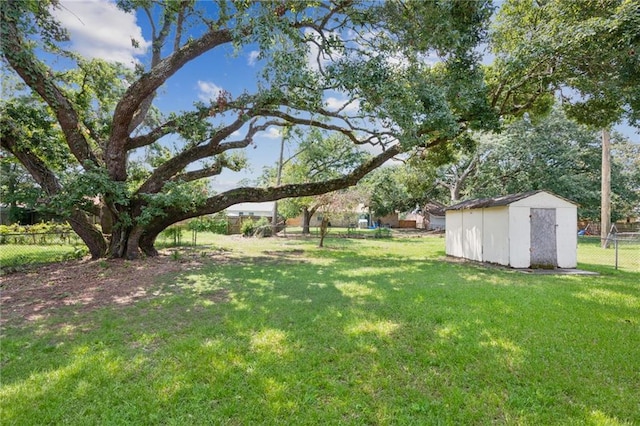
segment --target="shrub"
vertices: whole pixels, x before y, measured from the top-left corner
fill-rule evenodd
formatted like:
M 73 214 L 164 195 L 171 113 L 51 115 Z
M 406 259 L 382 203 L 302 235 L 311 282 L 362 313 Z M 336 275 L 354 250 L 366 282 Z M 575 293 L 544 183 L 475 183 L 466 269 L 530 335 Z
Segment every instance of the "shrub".
M 45 244 L 53 242 L 62 243 L 66 242 L 67 238 L 74 235 L 73 231 L 69 224 L 65 223 L 47 222 L 42 222 L 37 224 L 22 226 L 18 224 L 6 225 L 0 225 L 0 244 Z
M 217 215 L 206 217 L 201 217 L 193 219 L 189 222 L 188 227 L 189 230 L 197 232 L 211 232 L 217 234 L 223 234 L 223 235 L 227 233 L 227 220 L 225 215 L 215 214 Z
M 256 225 L 252 219 L 248 219 L 248 220 L 243 221 L 240 228 L 241 234 L 246 237 L 251 236 L 254 234 L 255 230 L 255 225 Z
M 267 218 L 263 217 L 255 223 L 255 227 L 254 236 L 263 237 L 270 237 L 272 234 L 272 230 L 271 225 L 267 219 Z

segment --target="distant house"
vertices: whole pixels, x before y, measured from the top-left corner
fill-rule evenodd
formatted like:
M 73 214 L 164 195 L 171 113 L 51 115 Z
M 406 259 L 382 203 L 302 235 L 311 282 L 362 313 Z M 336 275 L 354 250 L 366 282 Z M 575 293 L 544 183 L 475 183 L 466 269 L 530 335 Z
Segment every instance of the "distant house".
M 375 227 L 379 224 L 384 227 L 397 228 L 399 223 L 398 213 L 393 213 L 382 217 L 374 216 L 369 213 L 369 208 L 363 204 L 360 204 L 352 210 L 340 212 L 330 212 L 330 222 L 332 227 L 342 227 L 357 226 L 365 228 Z M 312 227 L 319 227 L 325 212 L 320 210 L 315 212 L 310 219 L 309 224 Z M 287 226 L 302 226 L 303 219 L 302 215 L 293 218 L 287 219 Z
M 470 200 L 446 208 L 446 255 L 484 262 L 489 262 L 519 268 L 539 267 L 544 268 L 575 268 L 577 264 L 577 207 L 575 203 L 545 191 L 533 191 L 499 197 Z
M 425 204 L 423 208 L 423 213 L 425 226 L 424 227 L 429 230 L 444 230 L 446 226 L 446 218 L 445 207 L 443 204 L 433 201 L 432 201 Z
M 445 218 L 445 206 L 437 201 L 429 201 L 421 208 L 417 205 L 415 209 L 411 213 L 407 213 L 404 217 L 404 222 L 414 222 L 414 227 L 419 229 L 434 230 L 444 230 L 446 225 Z
M 228 207 L 226 211 L 228 217 L 265 217 L 269 218 L 272 217 L 273 213 L 274 202 L 264 202 L 260 203 L 241 203 Z
M 242 233 L 242 224 L 247 221 L 257 221 L 265 217 L 270 223 L 272 218 L 274 203 L 272 202 L 264 202 L 260 203 L 241 203 L 231 206 L 226 209 L 227 221 L 227 234 L 238 234 Z

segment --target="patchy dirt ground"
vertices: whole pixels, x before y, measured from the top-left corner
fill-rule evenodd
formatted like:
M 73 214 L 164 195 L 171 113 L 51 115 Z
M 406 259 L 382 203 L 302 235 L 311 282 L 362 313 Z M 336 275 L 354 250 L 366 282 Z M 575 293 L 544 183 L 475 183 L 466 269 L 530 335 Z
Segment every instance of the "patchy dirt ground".
M 180 249 L 181 255 L 179 259 L 174 258 L 169 251 L 162 252 L 160 256 L 142 261 L 108 260 L 91 261 L 87 260 L 62 262 L 33 268 L 23 271 L 0 276 L 0 324 L 27 322 L 45 318 L 62 309 L 70 309 L 74 312 L 84 312 L 107 306 L 122 306 L 130 304 L 138 300 L 154 296 L 153 292 L 158 290 L 158 278 L 168 274 L 198 268 L 209 262 L 223 263 L 241 261 L 225 250 L 209 252 L 204 259 L 196 253 L 186 253 Z M 303 250 L 265 252 L 262 258 L 244 258 L 243 261 L 252 263 L 270 261 L 299 263 Z M 394 230 L 394 237 L 421 237 L 429 234 L 419 230 Z
M 203 265 L 200 261 L 188 258 L 178 261 L 166 254 L 141 261 L 109 260 L 88 261 L 84 260 L 52 264 L 34 268 L 21 272 L 0 276 L 0 302 L 1 308 L 0 323 L 5 324 L 11 322 L 32 321 L 44 318 L 62 308 L 70 308 L 77 312 L 88 311 L 101 307 L 112 305 L 126 305 L 138 300 L 151 296 L 158 283 L 157 279 L 167 274 L 186 270 Z

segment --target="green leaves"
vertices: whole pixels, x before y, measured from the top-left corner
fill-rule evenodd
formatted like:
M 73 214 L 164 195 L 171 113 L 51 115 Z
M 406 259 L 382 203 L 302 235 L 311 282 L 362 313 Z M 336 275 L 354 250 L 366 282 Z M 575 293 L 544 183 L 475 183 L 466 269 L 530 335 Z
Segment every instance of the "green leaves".
M 12 133 L 18 141 L 17 149 L 28 149 L 38 156 L 51 168 L 57 172 L 76 165 L 66 145 L 57 123 L 51 115 L 50 109 L 38 100 L 28 96 L 9 98 L 0 102 L 0 136 Z
M 141 196 L 146 203 L 142 206 L 141 212 L 136 218 L 136 222 L 141 225 L 147 225 L 155 218 L 159 218 L 166 217 L 166 211 L 169 209 L 176 209 L 183 212 L 193 211 L 203 204 L 204 204 L 207 198 L 207 192 L 206 187 L 203 182 L 195 182 L 185 183 L 179 182 L 167 182 L 161 192 L 154 194 L 142 194 Z
M 49 7 L 57 2 L 2 2 L 2 17 L 12 25 L 3 26 L 3 56 L 34 93 L 47 102 L 51 110 L 17 112 L 21 140 L 56 173 L 43 173 L 55 184 L 62 181 L 63 188 L 51 200 L 52 205 L 67 213 L 78 207 L 95 213 L 97 199 L 107 207 L 102 212 L 123 234 L 137 224 L 136 237 L 144 236 L 146 253 L 153 253 L 153 237 L 179 217 L 194 216 L 219 208 L 206 189 L 207 179 L 226 169 L 237 171 L 247 166 L 247 157 L 232 153 L 260 141 L 259 133 L 273 126 L 296 126 L 311 135 L 298 146 L 300 154 L 285 167 L 286 183 L 313 183 L 318 187 L 354 184 L 362 174 L 355 173 L 371 156 L 358 148 L 367 144 L 381 149 L 369 166 L 373 168 L 400 151 L 442 145 L 461 136 L 469 128 L 493 128 L 497 117 L 487 98 L 487 91 L 474 49 L 482 39 L 491 9 L 490 1 L 425 2 L 417 0 L 398 2 L 277 0 L 261 2 L 243 1 L 205 3 L 192 1 L 117 0 L 117 7 L 150 21 L 143 28 L 152 48 L 148 63 L 136 65 L 135 72 L 100 60 L 87 60 L 67 50 L 64 31 L 52 19 Z M 254 79 L 232 93 L 223 91 L 208 103 L 196 102 L 190 111 L 154 110 L 156 90 L 196 60 L 218 59 L 216 52 L 231 47 L 236 55 L 258 50 L 260 59 Z M 136 256 L 124 234 L 109 249 L 113 255 Z M 53 60 L 63 56 L 69 69 L 61 72 Z M 216 64 L 210 67 L 212 82 L 225 67 Z M 290 187 L 277 194 L 317 193 Z M 254 198 L 265 197 L 258 191 L 247 191 Z M 96 234 L 95 230 L 84 229 L 85 235 Z M 137 39 L 130 41 L 134 47 L 142 45 Z
M 63 174 L 61 178 L 62 190 L 58 193 L 51 196 L 46 204 L 46 209 L 62 216 L 68 216 L 73 209 L 79 208 L 89 212 L 94 211 L 97 205 L 101 199 L 107 199 L 112 202 L 126 207 L 130 202 L 130 191 L 128 190 L 125 182 L 115 182 L 111 180 L 105 168 L 95 166 L 91 164 L 86 164 L 84 169 L 78 168 L 70 170 Z
M 499 12 L 492 34 L 492 47 L 499 60 L 496 64 L 505 72 L 500 78 L 500 84 L 515 82 L 517 77 L 526 86 L 537 82 L 541 91 L 550 92 L 555 89 L 561 89 L 565 108 L 570 117 L 594 126 L 605 127 L 624 119 L 637 124 L 640 117 L 640 57 L 636 54 L 640 49 L 640 7 L 635 0 L 624 0 L 607 2 L 587 1 L 570 2 L 559 0 L 540 2 L 512 0 L 506 2 Z

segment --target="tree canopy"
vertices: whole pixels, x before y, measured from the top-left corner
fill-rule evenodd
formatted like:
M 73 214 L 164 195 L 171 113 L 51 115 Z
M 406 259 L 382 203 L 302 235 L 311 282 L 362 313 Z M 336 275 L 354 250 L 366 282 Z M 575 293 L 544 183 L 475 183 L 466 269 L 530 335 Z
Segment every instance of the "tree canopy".
M 593 126 L 606 127 L 625 119 L 634 126 L 640 125 L 640 30 L 640 4 L 635 0 L 507 0 L 497 14 L 491 37 L 491 47 L 496 57 L 495 65 L 500 71 L 494 85 L 506 99 L 508 95 L 524 85 L 538 86 L 539 90 L 559 93 L 569 117 Z
M 319 195 L 354 185 L 367 174 L 397 155 L 425 164 L 432 178 L 441 164 L 458 164 L 451 182 L 463 182 L 478 168 L 475 131 L 500 129 L 500 116 L 506 124 L 528 112 L 535 117 L 549 112 L 558 95 L 569 117 L 597 126 L 608 126 L 623 119 L 638 124 L 640 91 L 640 7 L 635 0 L 595 1 L 505 0 L 488 33 L 493 8 L 489 0 L 405 1 L 370 2 L 365 0 L 181 1 L 118 0 L 120 10 L 148 20 L 141 38 L 131 40 L 133 47 L 149 46 L 146 56 L 133 67 L 83 57 L 70 48 L 67 30 L 55 19 L 68 11 L 55 0 L 32 2 L 9 0 L 0 3 L 3 75 L 22 81 L 0 102 L 0 146 L 23 166 L 44 192 L 38 198 L 65 218 L 87 245 L 93 257 L 137 257 L 141 252 L 155 256 L 154 240 L 161 231 L 176 222 L 221 211 L 239 202 L 258 202 Z M 276 129 L 294 129 L 305 134 L 322 133 L 321 139 L 311 137 L 309 153 L 327 154 L 326 142 L 337 141 L 368 150 L 369 156 L 312 177 L 298 172 L 281 184 L 245 186 L 224 190 L 211 185 L 211 178 L 227 171 L 239 171 L 251 165 L 244 150 L 261 142 L 260 136 Z M 255 51 L 260 65 L 241 91 L 218 89 L 210 100 L 196 100 L 188 110 L 172 109 L 158 101 L 162 87 L 195 65 L 209 67 L 212 76 L 230 72 L 220 52 L 239 56 Z M 371 180 L 379 188 L 399 188 L 397 180 L 382 172 Z M 480 44 L 487 43 L 496 58 L 491 65 L 480 65 Z M 446 188 L 455 199 L 461 193 L 460 185 Z M 101 215 L 102 228 L 95 227 L 89 215 Z M 389 209 L 391 205 L 380 198 L 379 209 Z M 405 190 L 412 178 L 406 176 Z
M 364 175 L 399 153 L 443 147 L 469 129 L 496 127 L 497 114 L 487 101 L 487 90 L 474 48 L 481 42 L 492 8 L 488 1 L 423 2 L 413 1 L 368 2 L 347 0 L 317 1 L 276 1 L 154 2 L 130 0 L 117 1 L 119 8 L 148 18 L 149 55 L 132 70 L 95 59 L 89 60 L 68 49 L 68 34 L 51 12 L 60 6 L 57 1 L 28 2 L 10 0 L 0 3 L 3 60 L 8 71 L 19 76 L 28 89 L 13 93 L 2 106 L 1 146 L 22 163 L 88 246 L 92 256 L 137 257 L 140 251 L 155 256 L 154 240 L 164 228 L 179 221 L 220 211 L 238 202 L 255 202 L 319 194 L 354 185 Z M 270 187 L 239 187 L 219 193 L 200 183 L 226 169 L 239 170 L 247 164 L 243 157 L 231 154 L 255 143 L 257 135 L 274 127 L 316 128 L 342 135 L 355 145 L 371 147 L 372 157 L 341 175 L 321 181 L 289 183 Z M 189 111 L 163 111 L 155 106 L 159 89 L 187 65 L 221 50 L 231 49 L 238 54 L 249 48 L 259 51 L 260 69 L 245 90 L 237 94 L 221 90 L 211 102 L 195 102 Z M 61 139 L 53 145 L 65 160 L 61 171 L 29 134 L 35 130 L 33 123 L 18 120 L 20 97 L 38 98 L 38 103 L 21 103 L 34 111 L 46 111 Z M 88 215 L 99 213 L 112 226 L 107 237 L 93 225 Z M 341 107 L 329 107 L 326 97 L 337 92 L 347 100 Z M 142 165 L 134 160 L 153 150 L 153 160 Z M 226 72 L 224 64 L 212 64 L 211 73 Z M 434 54 L 439 62 L 434 65 L 424 59 Z
M 287 141 L 293 150 L 292 154 L 283 161 L 281 182 L 286 183 L 301 183 L 322 182 L 340 177 L 369 160 L 372 156 L 367 154 L 361 146 L 353 144 L 344 134 L 324 134 L 318 129 L 314 129 L 306 133 L 287 137 Z M 302 214 L 302 223 L 303 233 L 309 233 L 309 222 L 312 216 L 328 201 L 334 199 L 321 194 L 312 196 L 289 198 L 278 204 L 280 209 L 285 218 L 291 218 Z M 276 172 L 275 167 L 266 169 L 264 179 L 268 185 L 273 183 L 273 176 Z
M 550 114 L 535 120 L 517 120 L 505 126 L 501 133 L 484 133 L 475 135 L 477 142 L 475 149 L 458 153 L 454 162 L 438 166 L 433 163 L 412 160 L 407 163 L 405 175 L 411 176 L 413 182 L 406 186 L 414 196 L 422 194 L 424 199 L 434 199 L 448 204 L 463 199 L 491 197 L 539 189 L 548 190 L 579 203 L 579 215 L 583 218 L 598 219 L 600 215 L 601 139 L 599 132 L 568 119 L 561 108 L 557 107 Z M 612 148 L 613 219 L 634 215 L 640 200 L 640 176 L 637 171 L 640 160 L 640 145 L 632 144 L 620 134 L 614 132 Z M 437 191 L 438 186 L 445 191 Z

